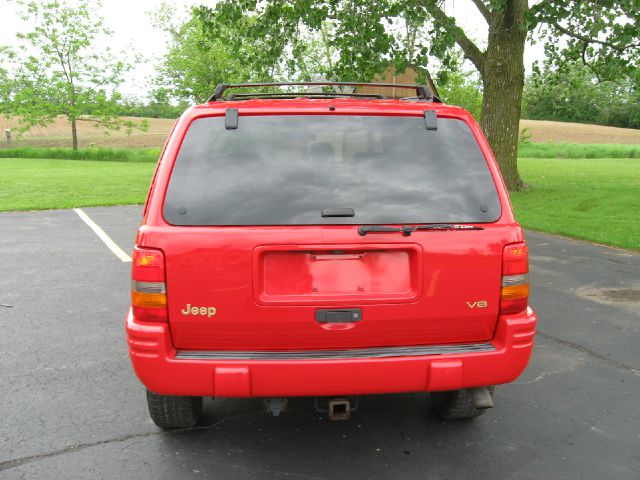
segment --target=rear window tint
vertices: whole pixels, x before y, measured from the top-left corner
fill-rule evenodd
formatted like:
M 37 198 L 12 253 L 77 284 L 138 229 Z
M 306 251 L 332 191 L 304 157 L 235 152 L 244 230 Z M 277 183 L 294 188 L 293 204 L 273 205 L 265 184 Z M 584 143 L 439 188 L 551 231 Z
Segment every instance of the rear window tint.
M 437 131 L 426 130 L 424 117 L 309 115 L 240 116 L 237 130 L 225 130 L 225 117 L 212 117 L 195 120 L 189 128 L 175 163 L 164 203 L 164 218 L 173 225 L 294 225 L 317 224 L 404 224 L 454 222 L 490 222 L 499 219 L 501 208 L 496 189 L 485 159 L 468 125 L 460 120 L 439 118 Z M 322 209 L 353 208 L 354 217 L 321 217 Z

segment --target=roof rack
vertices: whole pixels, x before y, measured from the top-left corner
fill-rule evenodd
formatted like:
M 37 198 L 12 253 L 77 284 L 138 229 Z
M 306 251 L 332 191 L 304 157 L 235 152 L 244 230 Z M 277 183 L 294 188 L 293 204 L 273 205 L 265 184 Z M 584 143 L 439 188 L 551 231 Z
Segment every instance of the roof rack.
M 249 98 L 293 98 L 302 96 L 309 97 L 356 97 L 379 98 L 387 98 L 383 95 L 336 92 L 284 92 L 274 93 L 270 92 L 258 93 L 233 94 L 226 98 L 222 96 L 227 89 L 235 88 L 272 87 L 293 86 L 320 86 L 327 87 L 338 86 L 342 87 L 345 86 L 358 87 L 363 86 L 374 87 L 385 87 L 407 89 L 414 89 L 419 100 L 430 100 L 434 102 L 441 102 L 433 89 L 425 85 L 382 83 L 346 82 L 273 82 L 271 83 L 256 83 L 234 84 L 221 83 L 217 85 L 213 94 L 208 100 L 208 102 L 227 100 L 230 101 Z
M 356 93 L 332 92 L 266 92 L 264 93 L 258 92 L 252 93 L 232 93 L 225 98 L 226 101 L 242 100 L 246 99 L 257 98 L 289 99 L 293 98 L 306 97 L 332 98 L 343 97 L 351 97 L 383 99 L 388 98 L 387 96 L 380 94 Z

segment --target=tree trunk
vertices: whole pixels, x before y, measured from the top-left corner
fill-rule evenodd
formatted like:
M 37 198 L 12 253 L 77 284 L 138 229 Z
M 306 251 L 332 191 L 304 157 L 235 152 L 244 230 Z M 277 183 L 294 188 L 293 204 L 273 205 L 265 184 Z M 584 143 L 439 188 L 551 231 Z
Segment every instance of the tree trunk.
M 527 32 L 524 23 L 528 7 L 527 0 L 508 0 L 505 9 L 500 12 L 492 12 L 489 24 L 489 33 L 483 74 L 484 94 L 482 108 L 481 126 L 497 160 L 508 190 L 520 190 L 523 186 L 517 167 L 517 152 L 522 98 L 524 82 L 524 68 L 523 57 Z
M 75 118 L 71 118 L 70 120 L 71 124 L 72 136 L 72 147 L 74 151 L 78 150 L 78 144 L 77 123 L 77 119 Z

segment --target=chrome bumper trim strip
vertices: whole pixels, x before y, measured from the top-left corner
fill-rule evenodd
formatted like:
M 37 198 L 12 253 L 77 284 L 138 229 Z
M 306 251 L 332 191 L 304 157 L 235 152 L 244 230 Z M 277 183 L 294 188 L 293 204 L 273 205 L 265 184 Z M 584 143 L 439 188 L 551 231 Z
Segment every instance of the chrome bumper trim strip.
M 490 343 L 480 343 L 476 344 L 439 345 L 427 346 L 389 347 L 332 350 L 310 350 L 276 351 L 200 351 L 182 350 L 178 351 L 175 358 L 179 360 L 198 360 L 202 359 L 211 360 L 300 360 L 333 359 L 383 358 L 390 357 L 423 356 L 474 353 L 494 351 L 495 347 Z

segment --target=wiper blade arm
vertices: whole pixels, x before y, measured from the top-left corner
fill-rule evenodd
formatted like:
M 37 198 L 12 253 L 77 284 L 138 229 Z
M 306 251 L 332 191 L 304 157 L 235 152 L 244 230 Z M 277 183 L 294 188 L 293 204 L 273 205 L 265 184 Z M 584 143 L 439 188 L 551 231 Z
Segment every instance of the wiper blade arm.
M 448 224 L 431 224 L 429 225 L 419 225 L 415 226 L 405 225 L 401 227 L 392 227 L 381 225 L 363 225 L 359 226 L 358 231 L 359 235 L 364 236 L 369 233 L 388 232 L 401 232 L 405 236 L 410 236 L 414 231 L 421 230 L 447 231 L 456 230 L 484 230 L 484 228 L 472 225 Z
M 381 225 L 361 225 L 358 229 L 359 235 L 364 236 L 369 233 L 388 232 L 402 232 L 406 236 L 410 235 L 413 227 L 408 226 L 398 227 L 392 227 Z

